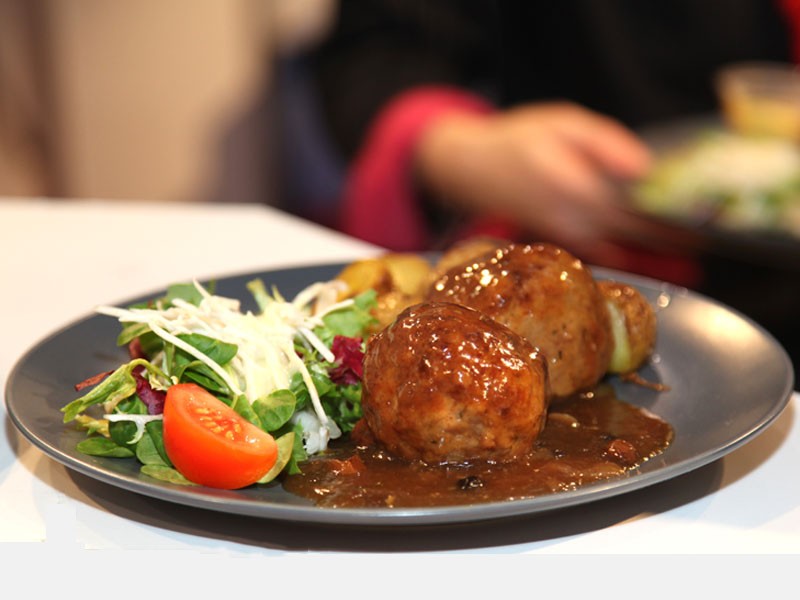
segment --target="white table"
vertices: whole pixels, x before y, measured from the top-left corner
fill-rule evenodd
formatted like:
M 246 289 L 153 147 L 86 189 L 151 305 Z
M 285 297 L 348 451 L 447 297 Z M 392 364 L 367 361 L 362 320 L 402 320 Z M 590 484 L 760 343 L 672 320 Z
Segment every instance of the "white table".
M 530 519 L 441 529 L 337 531 L 329 528 L 291 525 L 183 507 L 125 492 L 72 472 L 41 453 L 19 434 L 5 415 L 0 438 L 0 549 L 38 559 L 61 556 L 48 564 L 112 564 L 121 551 L 196 564 L 226 560 L 229 568 L 249 569 L 250 564 L 228 559 L 281 556 L 281 569 L 307 570 L 311 557 L 319 557 L 319 573 L 326 573 L 332 556 L 357 554 L 365 566 L 390 552 L 394 566 L 400 557 L 555 554 L 747 554 L 800 553 L 800 423 L 796 393 L 787 409 L 767 432 L 723 459 L 686 476 L 582 510 L 572 509 Z M 59 327 L 90 312 L 98 303 L 113 303 L 157 290 L 175 281 L 269 268 L 348 260 L 374 253 L 379 249 L 264 207 L 248 205 L 169 205 L 139 202 L 61 201 L 0 199 L 0 332 L 0 376 L 3 388 L 12 365 L 26 349 Z

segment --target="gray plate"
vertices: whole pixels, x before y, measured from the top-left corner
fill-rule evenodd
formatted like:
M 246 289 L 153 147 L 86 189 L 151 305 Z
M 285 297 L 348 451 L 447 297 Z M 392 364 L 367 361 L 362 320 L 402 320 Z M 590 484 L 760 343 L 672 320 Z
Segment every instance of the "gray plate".
M 32 348 L 18 361 L 8 379 L 6 394 L 7 411 L 13 423 L 31 442 L 49 456 L 77 472 L 128 491 L 184 505 L 249 516 L 305 523 L 352 525 L 408 525 L 462 523 L 532 514 L 583 504 L 629 492 L 682 475 L 722 457 L 758 435 L 775 420 L 790 400 L 795 377 L 787 353 L 766 331 L 748 319 L 718 303 L 670 285 L 607 270 L 594 269 L 595 277 L 616 279 L 636 285 L 658 308 L 659 335 L 653 362 L 641 371 L 646 378 L 664 383 L 671 389 L 664 393 L 612 380 L 620 398 L 649 410 L 673 424 L 676 433 L 674 442 L 662 455 L 649 461 L 629 476 L 569 491 L 523 500 L 466 506 L 411 509 L 322 509 L 284 491 L 279 484 L 234 491 L 172 485 L 140 475 L 138 463 L 132 459 L 106 459 L 80 454 L 74 447 L 85 435 L 62 423 L 59 409 L 74 398 L 73 384 L 85 378 L 116 367 L 127 359 L 125 352 L 114 345 L 119 326 L 115 319 L 94 314 L 61 329 Z M 241 298 L 246 307 L 254 308 L 244 284 L 258 276 L 289 298 L 311 282 L 330 279 L 343 265 L 334 264 L 224 277 L 217 280 L 217 294 Z

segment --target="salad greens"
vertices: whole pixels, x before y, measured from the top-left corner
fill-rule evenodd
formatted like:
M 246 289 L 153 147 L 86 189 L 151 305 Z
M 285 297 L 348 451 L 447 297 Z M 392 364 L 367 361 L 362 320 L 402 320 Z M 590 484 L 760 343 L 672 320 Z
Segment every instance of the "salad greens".
M 238 300 L 215 295 L 198 283 L 171 285 L 163 297 L 127 308 L 99 307 L 97 312 L 117 318 L 122 325 L 116 344 L 128 347 L 132 359 L 110 372 L 97 375 L 77 385 L 76 390 L 91 389 L 62 408 L 64 423 L 73 421 L 86 430 L 87 438 L 78 444 L 79 451 L 95 456 L 135 458 L 142 464 L 141 471 L 151 477 L 175 483 L 191 484 L 171 464 L 163 444 L 162 411 L 167 389 L 176 383 L 197 383 L 276 439 L 279 461 L 258 483 L 267 483 L 282 472 L 299 473 L 299 462 L 326 449 L 328 442 L 350 431 L 361 416 L 361 376 L 365 332 L 375 322 L 370 312 L 376 303 L 374 290 L 339 302 L 340 281 L 314 283 L 288 302 L 275 290 L 269 292 L 259 278 L 246 285 L 259 309 L 255 312 L 242 311 Z

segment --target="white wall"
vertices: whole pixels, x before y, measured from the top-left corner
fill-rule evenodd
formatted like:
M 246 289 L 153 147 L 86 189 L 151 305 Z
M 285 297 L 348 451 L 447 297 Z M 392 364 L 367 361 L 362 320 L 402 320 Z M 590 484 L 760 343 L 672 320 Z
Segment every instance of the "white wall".
M 286 47 L 308 42 L 320 31 L 329 12 L 330 0 L 43 0 L 35 10 L 23 0 L 0 0 L 0 195 L 51 193 L 79 197 L 128 198 L 179 201 L 206 199 L 219 176 L 221 143 L 229 128 L 254 107 L 268 86 L 271 56 L 276 43 Z

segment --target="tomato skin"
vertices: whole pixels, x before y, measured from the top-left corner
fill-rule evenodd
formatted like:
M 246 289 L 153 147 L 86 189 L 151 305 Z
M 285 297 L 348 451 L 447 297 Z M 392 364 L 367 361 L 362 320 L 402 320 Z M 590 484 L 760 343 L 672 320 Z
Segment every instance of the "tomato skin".
M 163 412 L 163 426 L 165 450 L 176 469 L 185 477 L 195 483 L 221 489 L 237 489 L 256 483 L 277 461 L 277 446 L 275 440 L 268 434 L 243 418 L 230 407 L 196 384 L 185 383 L 174 385 L 168 389 Z

